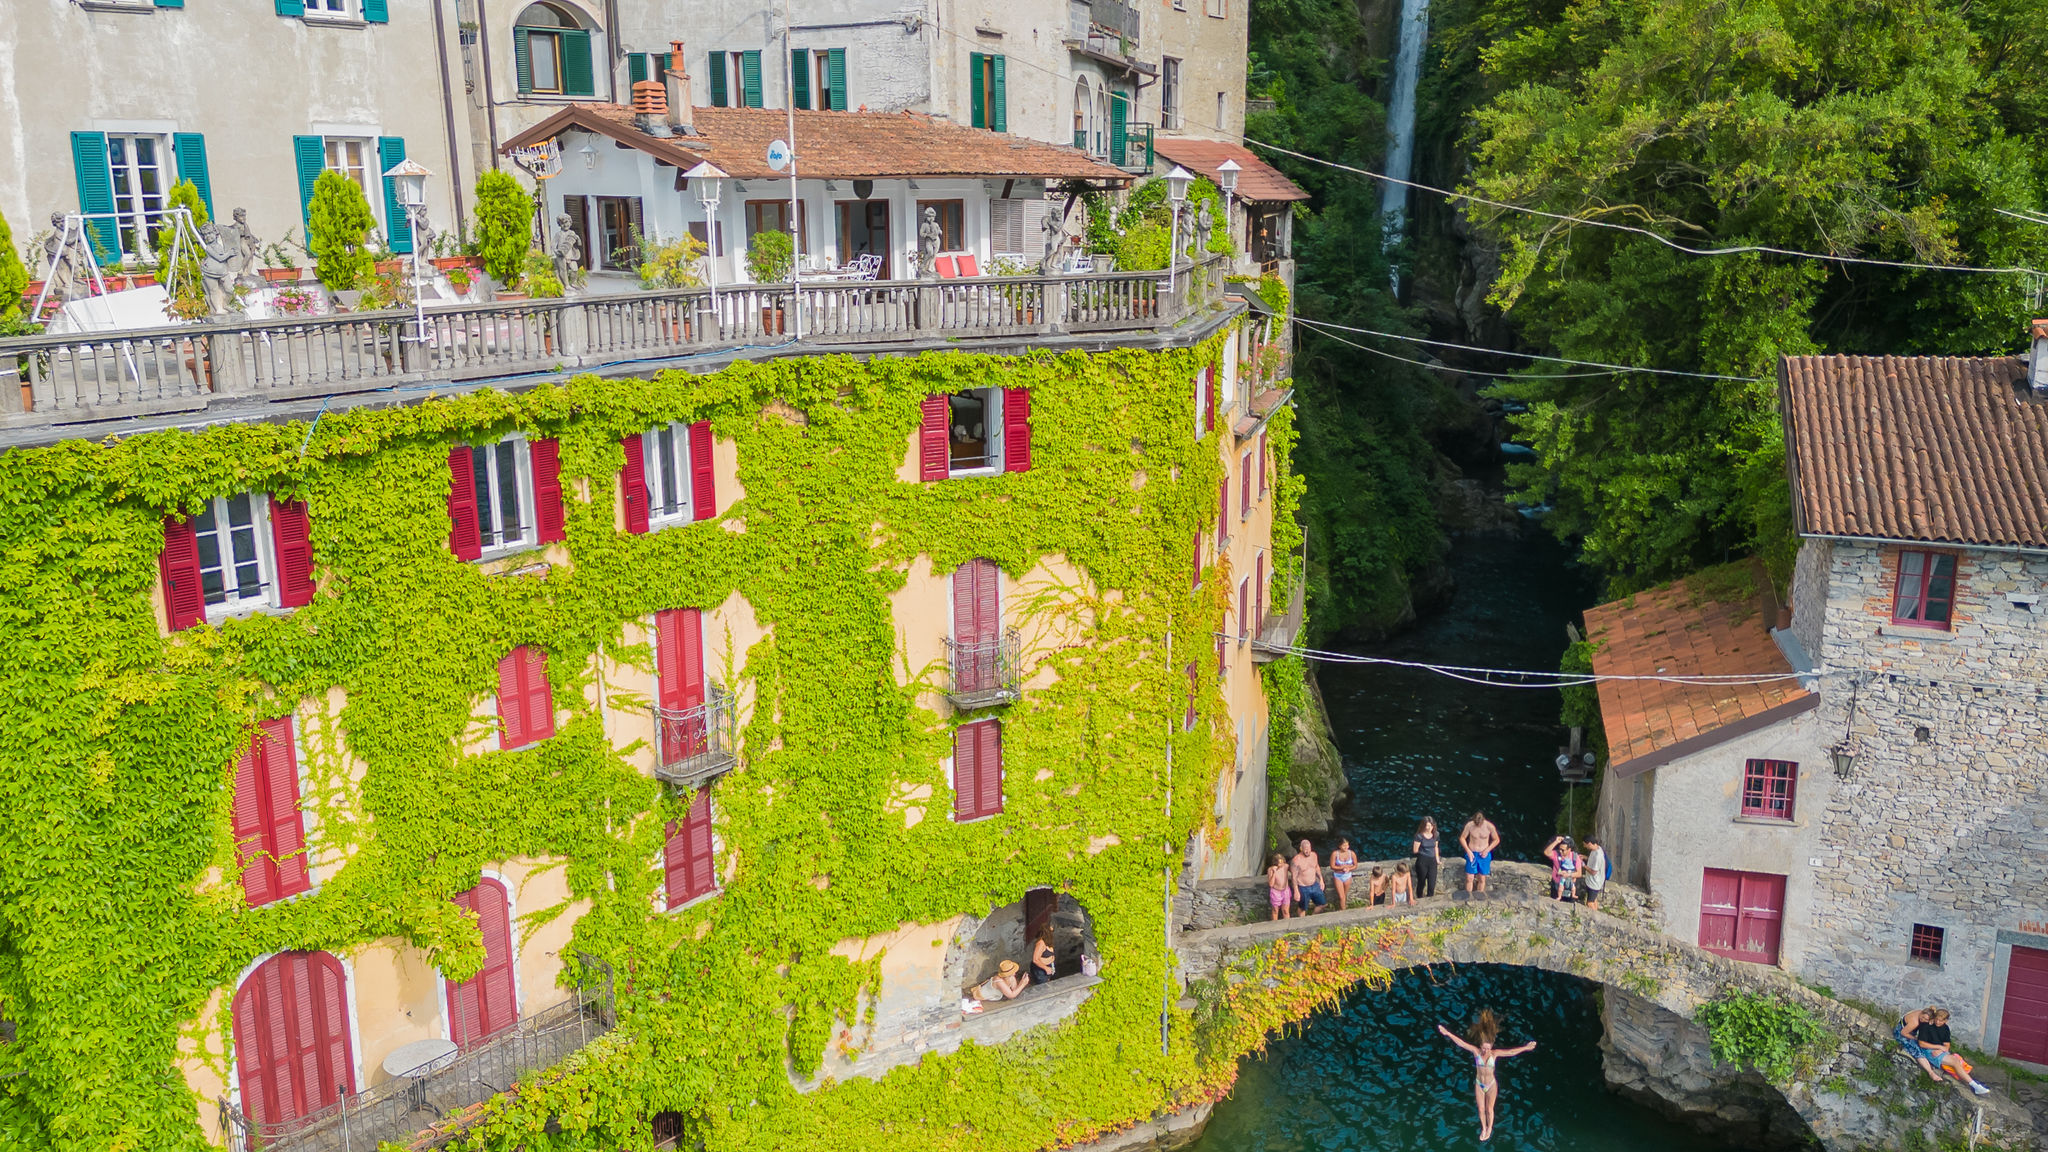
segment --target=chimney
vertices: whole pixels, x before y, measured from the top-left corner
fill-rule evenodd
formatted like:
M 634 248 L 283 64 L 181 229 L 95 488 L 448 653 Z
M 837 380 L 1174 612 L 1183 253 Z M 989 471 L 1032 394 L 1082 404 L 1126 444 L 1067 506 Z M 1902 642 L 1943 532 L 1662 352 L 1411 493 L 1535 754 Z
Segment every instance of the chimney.
M 667 122 L 673 135 L 694 136 L 692 96 L 689 78 L 684 68 L 684 41 L 672 41 L 666 74 Z
M 635 82 L 632 86 L 632 110 L 636 126 L 645 133 L 653 136 L 664 137 L 671 134 L 666 119 L 668 110 L 665 88 L 660 82 L 649 80 Z
M 2032 394 L 2037 398 L 2048 399 L 2048 319 L 2035 319 L 2031 325 L 2031 351 L 2028 367 L 2028 381 Z

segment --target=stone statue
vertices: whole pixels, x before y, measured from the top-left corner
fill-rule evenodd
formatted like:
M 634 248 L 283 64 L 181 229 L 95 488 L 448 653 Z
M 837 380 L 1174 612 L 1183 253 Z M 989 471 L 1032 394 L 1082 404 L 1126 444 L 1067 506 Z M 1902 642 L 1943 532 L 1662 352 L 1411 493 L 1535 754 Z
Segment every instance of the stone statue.
M 199 263 L 201 279 L 209 314 L 218 315 L 232 311 L 234 307 L 232 291 L 240 254 L 223 235 L 221 226 L 209 220 L 198 231 Z
M 556 278 L 566 287 L 575 284 L 582 271 L 582 240 L 572 227 L 571 217 L 563 213 L 555 218 L 555 234 L 552 247 L 552 254 Z
M 220 226 L 219 231 L 223 243 L 232 254 L 230 270 L 230 284 L 260 289 L 265 283 L 260 272 L 262 265 L 261 243 L 248 226 L 245 208 L 238 207 L 233 210 L 231 223 Z
M 83 220 L 77 233 L 67 235 L 65 213 L 58 211 L 51 214 L 52 233 L 43 241 L 48 298 L 60 305 L 87 295 L 86 280 L 91 263 Z
M 419 218 L 413 222 L 414 252 L 424 260 L 437 255 L 436 248 L 439 234 L 434 230 L 422 211 Z
M 1214 219 L 1210 203 L 1205 200 L 1200 203 L 1195 215 L 1194 228 L 1194 238 L 1195 247 L 1198 252 L 1206 253 L 1214 225 Z
M 1042 219 L 1043 251 L 1040 267 L 1042 274 L 1051 274 L 1056 271 L 1066 238 L 1063 225 L 1059 216 L 1049 210 Z
M 922 223 L 918 226 L 920 279 L 936 279 L 936 261 L 942 245 L 943 233 L 937 219 L 936 207 L 926 206 L 922 213 Z

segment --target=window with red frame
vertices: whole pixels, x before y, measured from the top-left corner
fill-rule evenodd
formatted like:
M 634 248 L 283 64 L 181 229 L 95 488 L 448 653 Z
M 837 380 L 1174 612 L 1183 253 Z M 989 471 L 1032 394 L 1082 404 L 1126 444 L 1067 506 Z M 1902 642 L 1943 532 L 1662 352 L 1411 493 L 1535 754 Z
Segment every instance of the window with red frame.
M 1741 811 L 1742 816 L 1784 820 L 1792 820 L 1798 767 L 1794 762 L 1757 759 L 1749 759 L 1745 766 Z
M 1941 964 L 1945 931 L 1942 927 L 1920 924 L 1913 924 L 1909 949 L 1909 960 L 1936 965 Z
M 1947 553 L 1912 551 L 1902 551 L 1900 558 L 1892 615 L 1893 622 L 1947 628 L 1950 622 L 1955 588 L 1955 556 Z
M 684 819 L 668 821 L 663 853 L 664 891 L 667 909 L 673 910 L 716 890 L 716 885 L 712 813 L 708 784 L 695 789 Z

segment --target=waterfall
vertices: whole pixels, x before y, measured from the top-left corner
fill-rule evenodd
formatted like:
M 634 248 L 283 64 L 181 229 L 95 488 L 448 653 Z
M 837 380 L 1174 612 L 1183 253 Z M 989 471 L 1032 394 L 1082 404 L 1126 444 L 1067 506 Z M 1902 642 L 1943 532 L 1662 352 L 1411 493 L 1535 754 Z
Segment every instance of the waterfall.
M 1395 60 L 1392 93 L 1387 106 L 1388 144 L 1384 167 L 1385 175 L 1401 181 L 1411 179 L 1416 111 L 1416 94 L 1423 51 L 1427 40 L 1429 0 L 1402 0 L 1399 25 L 1399 42 Z M 1387 182 L 1382 184 L 1383 245 L 1390 250 L 1402 239 L 1409 190 L 1403 185 Z M 1393 287 L 1399 291 L 1399 270 L 1392 272 Z

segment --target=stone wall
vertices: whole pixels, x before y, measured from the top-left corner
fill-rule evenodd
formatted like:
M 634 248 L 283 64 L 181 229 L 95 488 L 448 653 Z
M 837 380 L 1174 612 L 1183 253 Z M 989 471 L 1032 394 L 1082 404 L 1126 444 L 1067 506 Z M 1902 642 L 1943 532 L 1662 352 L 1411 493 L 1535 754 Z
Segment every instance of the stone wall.
M 1715 1062 L 1708 1034 L 1694 1023 L 1645 999 L 1618 988 L 1603 989 L 1603 1072 L 1610 1089 L 1725 1142 L 1728 1146 L 1772 1152 L 1807 1148 L 1812 1138 L 1807 1124 L 1790 1106 L 1783 1095 L 1758 1073 Z
M 2048 674 L 2048 604 L 2031 607 L 2014 599 L 2048 594 L 2048 557 L 1961 551 L 1952 626 L 1944 631 L 1890 623 L 1900 549 L 1836 541 L 1828 557 L 1825 637 L 1816 655 L 1824 666 L 1822 722 L 1831 739 L 1846 729 L 1856 754 L 1851 774 L 1838 783 L 1821 819 L 1821 847 L 1813 940 L 1802 974 L 1843 994 L 1894 1007 L 1936 1002 L 1952 1010 L 1958 1042 L 1994 1051 L 2003 999 L 2002 961 L 2011 948 L 1997 936 L 2048 919 L 2048 855 L 2040 841 L 2048 826 L 2048 723 L 2044 723 L 2042 685 Z M 1941 964 L 1909 963 L 1908 946 L 1915 923 L 1945 930 Z
M 1179 897 L 1173 910 L 1181 931 L 1190 932 L 1269 921 L 1268 888 L 1263 876 L 1204 881 Z M 1546 866 L 1496 860 L 1489 890 L 1502 899 L 1532 899 L 1548 897 L 1549 874 Z M 1624 918 L 1652 925 L 1659 923 L 1659 905 L 1643 890 L 1618 883 L 1618 877 L 1603 894 L 1603 906 L 1617 910 Z M 1418 903 L 1417 908 L 1462 907 L 1463 859 L 1454 857 L 1442 860 L 1436 897 Z M 1401 859 L 1361 862 L 1361 873 L 1367 873 L 1376 864 L 1390 871 Z M 1333 911 L 1336 906 L 1328 868 L 1323 870 L 1325 890 Z M 1354 880 L 1353 891 L 1362 890 L 1362 883 Z

